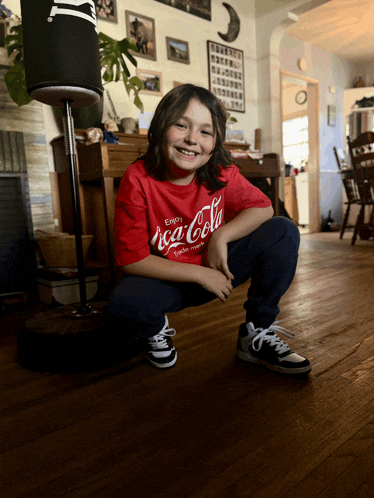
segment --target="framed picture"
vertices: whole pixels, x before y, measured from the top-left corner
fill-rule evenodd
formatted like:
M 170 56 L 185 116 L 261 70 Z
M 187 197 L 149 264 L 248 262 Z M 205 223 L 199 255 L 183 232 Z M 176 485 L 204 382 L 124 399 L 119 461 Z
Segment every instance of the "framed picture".
M 202 18 L 206 20 L 211 21 L 211 0 L 184 0 L 186 1 L 178 0 L 155 0 L 166 5 L 176 8 L 185 12 Z
M 244 131 L 242 130 L 226 130 L 226 136 L 225 138 L 226 142 L 242 143 L 246 143 L 244 136 Z
M 335 127 L 336 125 L 336 106 L 330 105 L 328 105 L 328 125 L 332 127 Z
M 166 37 L 167 51 L 167 55 L 168 59 L 177 62 L 188 64 L 190 64 L 189 49 L 188 42 L 168 37 Z
M 125 11 L 127 35 L 127 38 L 139 48 L 139 52 L 130 51 L 134 56 L 152 60 L 156 60 L 155 21 L 154 20 L 141 14 L 133 13 L 135 12 Z
M 207 41 L 209 89 L 215 95 L 221 100 L 226 110 L 241 112 L 245 113 L 245 96 L 244 73 L 244 58 L 243 51 L 211 41 Z
M 161 96 L 163 95 L 162 80 L 162 73 L 150 70 L 145 70 L 137 69 L 137 75 L 143 84 L 143 89 L 139 92 L 142 94 Z
M 107 21 L 118 23 L 116 0 L 97 0 L 96 5 L 96 11 L 97 19 Z

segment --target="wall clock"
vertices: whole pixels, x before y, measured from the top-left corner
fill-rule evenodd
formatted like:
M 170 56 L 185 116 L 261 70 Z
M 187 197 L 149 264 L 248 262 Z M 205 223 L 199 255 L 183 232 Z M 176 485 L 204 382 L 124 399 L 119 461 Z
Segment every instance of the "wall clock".
M 302 90 L 298 92 L 295 97 L 295 100 L 297 104 L 302 105 L 307 101 L 307 92 L 304 90 Z

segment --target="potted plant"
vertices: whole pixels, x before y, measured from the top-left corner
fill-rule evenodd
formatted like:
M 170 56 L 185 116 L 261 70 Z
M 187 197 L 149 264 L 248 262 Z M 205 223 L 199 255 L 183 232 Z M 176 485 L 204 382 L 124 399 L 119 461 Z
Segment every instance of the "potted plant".
M 237 119 L 233 116 L 230 115 L 230 113 L 227 113 L 227 118 L 228 116 L 226 127 L 228 128 L 226 129 L 232 130 L 232 129 L 234 125 L 237 121 Z
M 135 76 L 131 77 L 124 56 L 136 67 L 137 63 L 136 59 L 130 54 L 129 50 L 138 51 L 138 48 L 126 38 L 119 41 L 99 32 L 99 45 L 101 66 L 104 70 L 103 77 L 104 85 L 113 81 L 117 82 L 122 79 L 129 98 L 133 91 L 133 102 L 143 113 L 143 105 L 139 97 L 139 92 L 143 86 L 141 80 Z M 18 106 L 28 105 L 33 99 L 27 92 L 24 58 L 23 37 L 23 33 L 21 19 L 18 18 L 19 23 L 10 29 L 10 34 L 5 38 L 4 43 L 7 48 L 8 57 L 15 55 L 12 65 L 5 75 L 4 78 L 10 97 Z M 102 114 L 102 100 L 98 104 Z M 98 105 L 87 107 L 87 109 L 93 108 Z M 73 109 L 79 112 L 81 109 Z

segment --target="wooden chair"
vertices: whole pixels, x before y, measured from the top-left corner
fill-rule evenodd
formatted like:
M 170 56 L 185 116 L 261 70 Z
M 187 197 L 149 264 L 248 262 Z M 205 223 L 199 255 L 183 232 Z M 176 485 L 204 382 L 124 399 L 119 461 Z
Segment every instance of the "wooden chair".
M 340 233 L 340 239 L 342 239 L 346 228 L 350 211 L 351 204 L 360 204 L 360 198 L 357 184 L 356 183 L 354 175 L 354 170 L 348 164 L 347 158 L 342 150 L 338 151 L 336 147 L 333 147 L 333 149 L 336 160 L 343 184 L 347 199 L 345 203 L 347 205 L 342 226 Z
M 347 139 L 351 161 L 353 167 L 355 180 L 357 184 L 360 198 L 361 208 L 357 220 L 352 239 L 352 245 L 354 245 L 358 233 L 360 233 L 360 238 L 367 240 L 374 234 L 373 217 L 374 219 L 374 132 L 364 132 L 351 142 L 349 136 Z M 368 206 L 372 208 L 368 223 L 365 225 L 365 207 Z

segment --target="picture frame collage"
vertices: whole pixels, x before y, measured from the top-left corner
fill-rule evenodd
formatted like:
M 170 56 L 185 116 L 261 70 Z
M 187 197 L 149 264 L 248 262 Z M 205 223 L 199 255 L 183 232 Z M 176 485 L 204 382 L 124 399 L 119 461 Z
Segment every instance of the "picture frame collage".
M 226 110 L 245 113 L 244 59 L 243 51 L 223 44 L 208 40 L 207 44 L 208 66 L 208 76 L 209 90 L 220 99 Z M 132 11 L 125 10 L 126 34 L 127 38 L 138 47 L 139 52 L 129 51 L 134 57 L 157 61 L 155 23 L 154 19 Z M 163 96 L 162 72 L 158 71 L 146 70 L 137 68 L 137 76 L 143 81 L 144 89 L 139 93 L 158 96 Z M 178 63 L 190 64 L 189 42 L 166 36 L 167 59 Z M 96 10 L 98 19 L 118 23 L 117 6 L 117 0 L 98 0 Z M 211 13 L 211 4 L 210 0 L 203 4 L 196 3 L 196 9 L 189 13 L 208 19 Z M 155 0 L 172 6 L 168 0 Z M 174 87 L 182 83 L 174 82 Z
M 208 56 L 209 80 L 209 90 L 221 100 L 226 110 L 241 112 L 245 113 L 245 97 L 244 74 L 244 56 L 243 51 L 215 42 L 207 40 Z
M 144 15 L 125 10 L 127 38 L 138 47 L 139 52 L 129 51 L 134 56 L 155 61 L 157 60 L 156 51 L 156 43 L 155 20 Z M 137 75 L 143 83 L 144 89 L 139 92 L 143 94 L 161 96 L 163 95 L 162 73 L 158 71 L 145 70 L 137 68 Z M 185 64 L 190 64 L 189 46 L 188 42 L 170 37 L 166 37 L 166 42 L 167 56 L 168 60 Z

